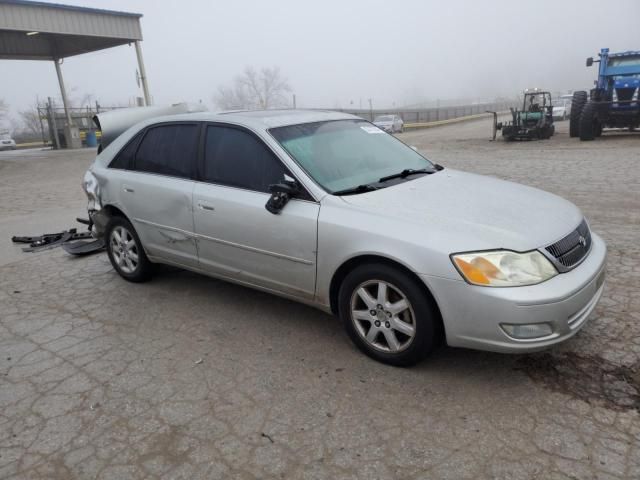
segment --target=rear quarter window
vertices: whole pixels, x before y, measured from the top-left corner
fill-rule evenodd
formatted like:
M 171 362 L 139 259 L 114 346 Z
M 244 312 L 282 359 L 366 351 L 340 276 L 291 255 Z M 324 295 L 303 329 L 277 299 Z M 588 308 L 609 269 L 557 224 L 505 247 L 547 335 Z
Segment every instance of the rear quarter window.
M 170 124 L 151 127 L 146 132 L 135 154 L 134 170 L 138 171 L 185 178 L 194 178 L 197 156 L 200 125 L 196 124 Z
M 133 139 L 129 141 L 126 145 L 116 156 L 109 165 L 109 168 L 122 169 L 128 170 L 133 169 L 134 160 L 136 152 L 141 140 L 143 133 L 138 133 Z

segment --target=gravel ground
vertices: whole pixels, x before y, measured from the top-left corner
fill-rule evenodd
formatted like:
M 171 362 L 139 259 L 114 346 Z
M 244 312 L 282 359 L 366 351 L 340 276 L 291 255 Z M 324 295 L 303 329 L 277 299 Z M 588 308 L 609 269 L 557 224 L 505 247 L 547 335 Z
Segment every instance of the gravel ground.
M 518 143 L 488 142 L 489 121 L 477 121 L 401 134 L 402 139 L 441 164 L 529 184 L 561 195 L 576 203 L 609 245 L 608 283 L 602 300 L 583 331 L 564 345 L 539 355 L 510 356 L 443 347 L 416 368 L 400 369 L 377 364 L 356 351 L 334 318 L 302 305 L 176 269 L 163 268 L 150 284 L 131 285 L 113 273 L 105 254 L 73 259 L 60 250 L 25 255 L 8 241 L 10 234 L 32 234 L 73 226 L 73 218 L 82 215 L 85 202 L 79 184 L 92 152 L 0 152 L 0 478 L 143 479 L 291 478 L 380 479 L 492 478 L 499 479 L 640 479 L 640 135 L 608 135 L 588 144 L 568 138 L 566 122 L 559 124 L 558 135 L 549 141 Z

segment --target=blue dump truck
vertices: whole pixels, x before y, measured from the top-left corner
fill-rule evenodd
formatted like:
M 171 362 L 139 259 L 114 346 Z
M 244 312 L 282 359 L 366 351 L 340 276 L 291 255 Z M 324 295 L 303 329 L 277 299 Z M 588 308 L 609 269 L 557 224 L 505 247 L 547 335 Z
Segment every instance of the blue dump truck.
M 599 59 L 588 58 L 586 62 L 587 68 L 599 62 L 598 78 L 595 82 L 595 87 L 588 93 L 584 91 L 578 91 L 573 94 L 570 118 L 570 137 L 578 137 L 584 141 L 592 140 L 601 135 L 603 128 L 625 128 L 632 131 L 640 126 L 640 51 L 629 51 L 617 53 L 609 53 L 609 48 L 603 48 L 599 54 Z

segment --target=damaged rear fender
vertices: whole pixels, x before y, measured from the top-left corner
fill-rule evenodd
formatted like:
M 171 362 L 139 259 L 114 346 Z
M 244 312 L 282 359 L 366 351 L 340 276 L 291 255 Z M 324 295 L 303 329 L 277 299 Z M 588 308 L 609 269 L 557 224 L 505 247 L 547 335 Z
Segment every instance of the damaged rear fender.
M 103 200 L 101 195 L 103 190 L 99 178 L 91 168 L 84 175 L 82 186 L 85 193 L 88 199 L 87 209 L 90 220 L 92 233 L 95 238 L 103 238 L 108 223 L 111 216 L 118 213 L 123 214 L 119 210 L 108 205 L 103 205 Z

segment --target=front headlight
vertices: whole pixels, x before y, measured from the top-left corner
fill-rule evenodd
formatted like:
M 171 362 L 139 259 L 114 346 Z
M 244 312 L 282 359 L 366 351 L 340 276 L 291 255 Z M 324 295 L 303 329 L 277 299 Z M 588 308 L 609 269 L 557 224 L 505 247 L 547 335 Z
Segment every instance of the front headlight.
M 524 253 L 509 251 L 495 251 L 463 253 L 452 255 L 453 263 L 465 280 L 474 285 L 500 287 L 522 286 L 538 284 L 555 276 L 558 272 L 548 259 L 540 251 L 536 250 Z

